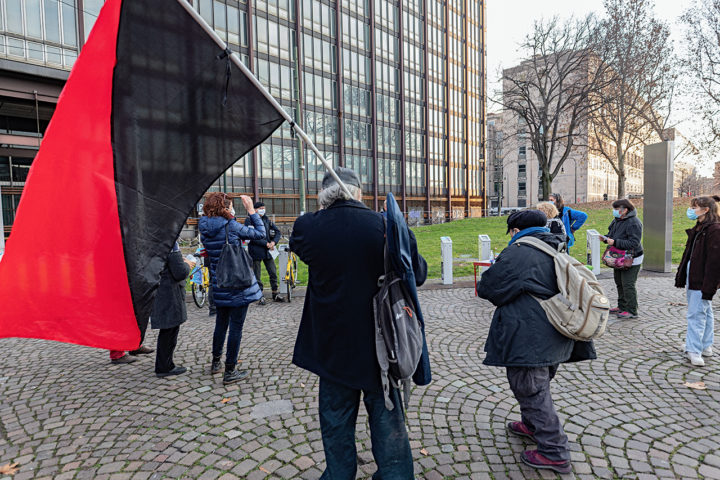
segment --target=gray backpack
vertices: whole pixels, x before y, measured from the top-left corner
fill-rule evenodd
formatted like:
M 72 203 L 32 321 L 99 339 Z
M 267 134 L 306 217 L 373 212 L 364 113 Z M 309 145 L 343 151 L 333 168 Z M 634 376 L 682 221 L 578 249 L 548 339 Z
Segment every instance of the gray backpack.
M 413 301 L 401 277 L 394 272 L 387 263 L 387 245 L 385 251 L 385 274 L 378 279 L 380 289 L 373 299 L 376 353 L 381 372 L 381 380 L 385 401 L 385 405 L 388 410 L 394 409 L 390 396 L 390 388 L 403 388 L 405 408 L 409 406 L 410 386 L 411 378 L 415 372 L 422 354 L 423 342 L 422 330 Z
M 604 333 L 609 315 L 609 302 L 602 288 L 593 273 L 577 260 L 569 255 L 555 250 L 541 240 L 533 237 L 523 237 L 515 242 L 531 246 L 551 256 L 554 260 L 558 286 L 560 293 L 544 301 L 534 296 L 545 312 L 550 322 L 561 334 L 572 339 L 580 341 L 588 341 L 599 337 Z

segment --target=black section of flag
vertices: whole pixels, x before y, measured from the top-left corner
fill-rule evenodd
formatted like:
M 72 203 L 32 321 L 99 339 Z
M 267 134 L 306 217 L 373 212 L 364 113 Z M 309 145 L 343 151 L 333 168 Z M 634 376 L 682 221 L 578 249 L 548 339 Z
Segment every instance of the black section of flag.
M 217 58 L 222 51 L 186 10 L 175 0 L 123 0 L 120 19 L 113 87 L 112 130 L 116 188 L 126 264 L 135 313 L 141 328 L 148 318 L 160 274 L 168 254 L 187 217 L 203 194 L 222 173 L 279 127 L 284 120 L 264 96 L 234 64 L 225 102 L 227 58 Z

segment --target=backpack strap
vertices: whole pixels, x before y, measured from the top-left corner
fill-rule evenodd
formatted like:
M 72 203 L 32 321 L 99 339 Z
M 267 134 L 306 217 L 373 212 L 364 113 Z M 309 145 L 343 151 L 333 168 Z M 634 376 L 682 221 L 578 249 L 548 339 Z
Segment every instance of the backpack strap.
M 528 245 L 533 247 L 549 255 L 554 258 L 560 254 L 560 252 L 552 248 L 546 243 L 539 239 L 532 237 L 527 236 L 519 239 L 513 242 L 517 244 L 519 243 Z

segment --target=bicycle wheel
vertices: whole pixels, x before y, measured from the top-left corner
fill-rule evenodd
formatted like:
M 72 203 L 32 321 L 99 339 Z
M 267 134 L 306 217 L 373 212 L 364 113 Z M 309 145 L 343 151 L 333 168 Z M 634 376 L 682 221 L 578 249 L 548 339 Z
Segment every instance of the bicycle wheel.
M 199 308 L 203 307 L 206 301 L 207 297 L 207 291 L 204 286 L 193 283 L 192 286 L 192 293 L 193 299 L 195 303 Z

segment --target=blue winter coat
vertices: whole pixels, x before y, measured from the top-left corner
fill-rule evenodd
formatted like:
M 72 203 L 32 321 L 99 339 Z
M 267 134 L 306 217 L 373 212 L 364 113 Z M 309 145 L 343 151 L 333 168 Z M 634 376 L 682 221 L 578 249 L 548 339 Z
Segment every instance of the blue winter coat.
M 582 227 L 589 215 L 579 210 L 574 210 L 569 207 L 563 207 L 563 211 L 561 214 L 563 223 L 565 227 L 566 233 L 568 235 L 569 239 L 567 247 L 573 246 L 575 242 L 574 232 Z
M 228 240 L 230 244 L 236 245 L 247 239 L 251 240 L 265 238 L 266 233 L 262 220 L 258 214 L 254 214 L 249 217 L 254 224 L 254 228 L 246 227 L 234 220 L 230 220 L 217 216 L 208 217 L 204 216 L 199 219 L 199 228 L 202 242 L 210 259 L 210 273 L 213 298 L 216 306 L 223 307 L 234 307 L 247 305 L 262 298 L 262 292 L 255 280 L 251 286 L 244 290 L 235 290 L 218 288 L 215 273 L 220 254 L 225 243 L 225 225 L 228 225 Z

